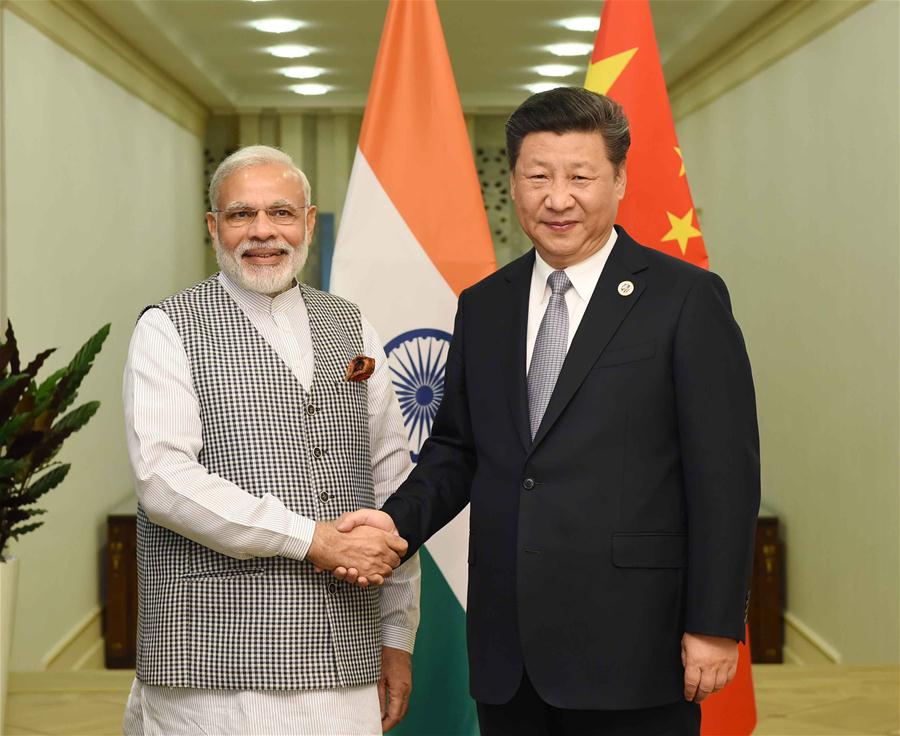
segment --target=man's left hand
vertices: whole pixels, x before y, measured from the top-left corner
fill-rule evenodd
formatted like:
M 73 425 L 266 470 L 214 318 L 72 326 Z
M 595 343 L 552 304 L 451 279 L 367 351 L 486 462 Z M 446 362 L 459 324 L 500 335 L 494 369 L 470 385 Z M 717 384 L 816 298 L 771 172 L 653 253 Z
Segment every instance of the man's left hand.
M 407 712 L 412 686 L 412 671 L 411 655 L 403 650 L 384 646 L 382 650 L 381 674 L 378 684 L 378 692 L 382 716 L 382 726 L 383 732 L 387 732 L 401 721 Z
M 724 688 L 734 678 L 738 660 L 738 642 L 731 638 L 685 633 L 682 638 L 682 660 L 685 671 L 684 682 L 684 696 L 686 700 L 698 703 L 702 702 L 708 695 Z

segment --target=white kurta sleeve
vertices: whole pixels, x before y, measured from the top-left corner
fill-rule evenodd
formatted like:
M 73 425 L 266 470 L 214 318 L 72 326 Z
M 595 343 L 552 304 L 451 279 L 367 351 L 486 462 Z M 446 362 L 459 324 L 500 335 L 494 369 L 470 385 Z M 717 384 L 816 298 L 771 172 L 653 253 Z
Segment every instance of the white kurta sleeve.
M 289 511 L 279 499 L 269 494 L 257 498 L 216 474 L 210 473 L 198 461 L 202 438 L 199 404 L 193 385 L 187 356 L 177 331 L 168 316 L 161 309 L 150 309 L 138 321 L 131 340 L 125 370 L 123 387 L 127 443 L 138 498 L 150 520 L 220 553 L 237 558 L 281 556 L 302 560 L 308 551 L 315 528 L 315 521 Z
M 394 392 L 386 357 L 380 339 L 371 324 L 363 318 L 364 349 L 376 362 L 376 368 L 368 383 L 370 447 L 373 472 L 376 507 L 380 507 L 406 478 L 412 468 L 407 437 L 400 408 Z M 420 561 L 417 553 L 393 572 L 384 584 L 381 597 L 382 629 L 382 645 L 404 650 L 412 653 L 419 621 L 420 605 Z

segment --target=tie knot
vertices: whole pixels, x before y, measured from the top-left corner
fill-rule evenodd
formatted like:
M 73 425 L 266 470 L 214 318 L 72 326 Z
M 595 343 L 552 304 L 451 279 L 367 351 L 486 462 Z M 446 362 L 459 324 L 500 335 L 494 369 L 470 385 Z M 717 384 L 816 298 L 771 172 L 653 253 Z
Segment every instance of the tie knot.
M 561 270 L 555 270 L 548 278 L 548 283 L 552 291 L 553 295 L 564 295 L 572 285 L 565 272 Z

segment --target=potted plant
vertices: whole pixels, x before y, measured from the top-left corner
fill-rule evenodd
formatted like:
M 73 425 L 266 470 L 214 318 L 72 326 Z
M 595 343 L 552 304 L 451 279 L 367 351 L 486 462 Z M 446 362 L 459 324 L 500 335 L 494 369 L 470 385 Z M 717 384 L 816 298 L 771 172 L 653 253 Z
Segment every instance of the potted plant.
M 8 555 L 9 542 L 40 527 L 43 522 L 36 519 L 46 511 L 35 506 L 39 498 L 63 482 L 71 466 L 55 459 L 64 441 L 87 423 L 99 408 L 99 401 L 88 402 L 71 409 L 82 381 L 88 373 L 109 332 L 109 323 L 102 328 L 82 346 L 70 363 L 39 382 L 37 376 L 42 366 L 55 349 L 44 350 L 23 368 L 12 324 L 8 324 L 4 341 L 0 343 L 0 681 L 0 730 L 3 723 L 13 622 L 18 561 Z

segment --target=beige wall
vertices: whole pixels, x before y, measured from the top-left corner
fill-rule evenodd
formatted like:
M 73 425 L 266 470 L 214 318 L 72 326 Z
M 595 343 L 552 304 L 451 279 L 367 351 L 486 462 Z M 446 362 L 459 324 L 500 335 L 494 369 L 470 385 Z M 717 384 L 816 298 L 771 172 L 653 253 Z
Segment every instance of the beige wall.
M 59 346 L 53 369 L 69 359 L 81 343 L 105 322 L 113 322 L 110 338 L 82 389 L 82 400 L 100 399 L 103 407 L 89 425 L 69 441 L 60 457 L 74 466 L 66 482 L 46 497 L 46 525 L 14 545 L 13 552 L 22 560 L 12 669 L 39 669 L 53 649 L 94 613 L 100 603 L 99 574 L 107 511 L 132 492 L 123 434 L 121 375 L 132 326 L 141 307 L 201 278 L 205 271 L 202 238 L 202 141 L 80 60 L 8 10 L 3 13 L 3 59 L 6 269 L 2 276 L 7 313 L 13 322 L 24 354 L 30 356 L 44 347 Z
M 762 440 L 763 498 L 783 520 L 787 551 L 788 639 L 803 630 L 828 653 L 853 664 L 898 662 L 898 602 L 900 595 L 898 556 L 898 287 L 898 130 L 898 27 L 900 4 L 877 1 L 703 108 L 676 122 L 713 269 L 721 273 L 731 289 L 735 310 L 747 337 L 757 385 Z

